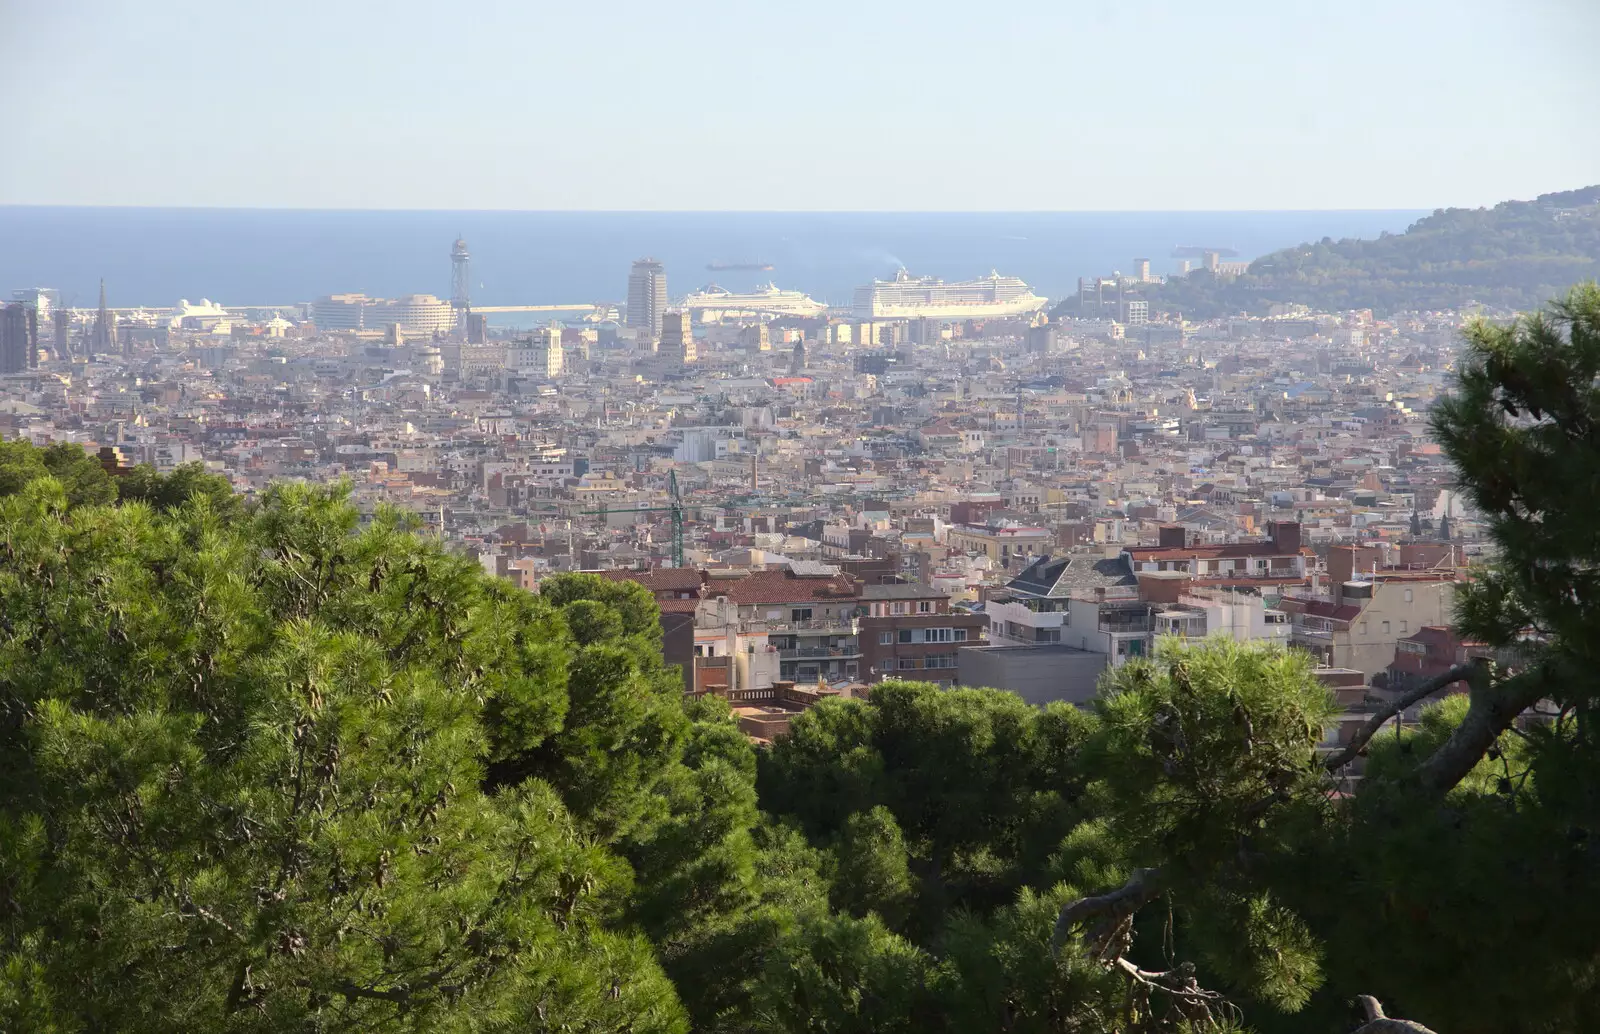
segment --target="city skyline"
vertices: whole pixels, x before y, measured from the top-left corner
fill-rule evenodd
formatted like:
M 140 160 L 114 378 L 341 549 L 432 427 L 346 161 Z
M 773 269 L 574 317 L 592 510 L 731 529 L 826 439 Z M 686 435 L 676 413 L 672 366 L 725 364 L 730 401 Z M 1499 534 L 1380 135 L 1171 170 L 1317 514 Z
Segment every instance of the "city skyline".
M 380 19 L 360 5 L 279 4 L 252 12 L 167 0 L 133 9 L 20 0 L 0 8 L 0 34 L 22 44 L 0 70 L 0 90 L 28 102 L 13 106 L 9 138 L 30 160 L 0 168 L 0 204 L 614 211 L 1072 211 L 1341 209 L 1476 206 L 1594 181 L 1600 171 L 1600 139 L 1578 131 L 1600 76 L 1582 48 L 1600 29 L 1600 9 L 1564 2 L 1358 3 L 1312 12 L 1254 0 L 1222 10 L 1161 2 L 1141 11 L 1023 3 L 994 19 L 936 2 L 910 20 L 897 10 L 814 4 L 802 14 L 706 3 L 587 10 L 495 4 L 460 14 L 417 0 L 389 5 Z M 222 40 L 241 41 L 264 74 L 220 76 L 206 55 Z M 861 162 L 828 145 L 841 133 L 894 160 Z M 1539 138 L 1538 150 L 1493 146 L 1496 140 Z M 856 60 L 862 54 L 917 55 L 905 61 Z M 538 62 L 524 60 L 529 39 L 543 40 Z M 115 176 L 94 156 L 117 154 Z

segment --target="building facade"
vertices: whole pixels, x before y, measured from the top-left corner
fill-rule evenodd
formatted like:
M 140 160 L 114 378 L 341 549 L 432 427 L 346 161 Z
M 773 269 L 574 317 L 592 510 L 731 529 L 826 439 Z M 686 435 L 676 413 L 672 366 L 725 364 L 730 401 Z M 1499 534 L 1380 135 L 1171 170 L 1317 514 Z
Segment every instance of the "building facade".
M 37 366 L 38 340 L 38 311 L 22 301 L 8 303 L 0 311 L 0 373 L 15 374 Z
M 645 258 L 633 262 L 628 281 L 626 325 L 641 335 L 655 340 L 660 338 L 667 305 L 667 288 L 666 275 L 662 263 L 652 258 Z
M 861 598 L 860 638 L 864 665 L 862 681 L 873 682 L 891 678 L 934 682 L 948 686 L 959 682 L 959 649 L 981 641 L 988 620 L 983 615 L 952 611 L 948 595 L 923 585 L 864 585 Z
M 661 331 L 660 354 L 665 358 L 686 364 L 695 362 L 697 358 L 697 348 L 693 333 L 690 313 L 686 311 L 673 311 L 664 314 Z
M 382 331 L 397 327 L 404 334 L 429 335 L 447 333 L 454 329 L 460 312 L 449 303 L 431 295 L 415 294 L 396 299 L 370 298 L 358 292 L 324 296 L 312 304 L 312 322 L 321 330 Z

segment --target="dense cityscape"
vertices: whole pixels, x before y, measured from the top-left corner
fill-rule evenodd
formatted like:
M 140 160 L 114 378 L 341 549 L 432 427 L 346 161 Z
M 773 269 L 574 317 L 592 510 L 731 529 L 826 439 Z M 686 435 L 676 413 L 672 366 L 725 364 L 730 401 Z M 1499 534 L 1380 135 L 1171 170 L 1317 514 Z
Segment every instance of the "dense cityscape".
M 655 3 L 0 0 L 0 804 L 0 1034 L 1596 1034 L 1600 1029 L 1600 427 L 1600 5 L 1593 0 L 1073 4 Z
M 1451 668 L 1474 650 L 1451 626 L 1451 588 L 1480 548 L 1481 530 L 1451 490 L 1452 472 L 1427 430 L 1427 410 L 1449 382 L 1465 312 L 1281 312 L 1194 322 L 1150 310 L 1143 290 L 1164 280 L 1140 257 L 1123 273 L 1082 278 L 1068 316 L 1017 279 L 996 275 L 956 284 L 905 272 L 860 288 L 850 307 L 830 309 L 793 290 L 670 292 L 662 263 L 643 258 L 618 275 L 620 303 L 567 312 L 530 332 L 498 327 L 507 309 L 473 310 L 470 246 L 460 239 L 440 256 L 452 297 L 419 294 L 389 301 L 346 293 L 270 310 L 183 301 L 171 309 L 61 309 L 48 289 L 17 291 L 4 313 L 5 432 L 37 443 L 79 442 L 111 470 L 203 464 L 249 498 L 276 481 L 346 482 L 363 513 L 394 506 L 498 576 L 533 591 L 550 574 L 587 570 L 642 583 L 663 603 L 668 661 L 682 666 L 686 692 L 727 696 L 752 736 L 768 740 L 808 703 L 896 677 L 1009 689 L 1033 703 L 1089 701 L 1103 670 L 1152 653 L 1160 636 L 1290 644 L 1315 654 L 1329 684 L 1349 688 L 1350 722 L 1366 720 L 1366 686 L 1391 691 Z M 1241 275 L 1247 266 L 1206 250 L 1192 264 L 1209 275 Z

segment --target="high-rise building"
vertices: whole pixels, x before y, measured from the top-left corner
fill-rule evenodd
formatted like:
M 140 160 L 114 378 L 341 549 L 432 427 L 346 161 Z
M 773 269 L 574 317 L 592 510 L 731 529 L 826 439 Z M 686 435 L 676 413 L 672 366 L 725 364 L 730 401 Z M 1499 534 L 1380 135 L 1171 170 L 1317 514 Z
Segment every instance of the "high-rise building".
M 64 360 L 70 356 L 71 313 L 66 309 L 58 307 L 53 311 L 54 335 L 54 348 L 57 359 Z
M 1150 281 L 1150 260 L 1147 258 L 1134 258 L 1134 279 L 1141 283 L 1146 283 Z
M 684 363 L 694 363 L 697 358 L 697 349 L 692 329 L 691 314 L 686 311 L 672 311 L 665 314 L 662 322 L 660 351 L 662 355 L 676 359 Z
M 58 292 L 48 288 L 31 288 L 13 292 L 13 301 L 27 309 L 26 321 L 28 329 L 27 337 L 26 368 L 37 369 L 41 329 L 50 327 L 53 318 L 59 319 L 65 312 L 59 306 Z
M 37 310 L 20 301 L 7 304 L 0 312 L 0 373 L 9 374 L 19 373 L 37 365 L 38 333 Z
M 645 258 L 633 262 L 628 282 L 626 325 L 653 338 L 659 338 L 667 305 L 667 285 L 663 264 L 652 258 Z
M 40 327 L 49 326 L 53 312 L 59 308 L 59 291 L 49 288 L 29 288 L 12 292 L 12 300 L 20 302 L 36 310 Z
M 791 353 L 789 372 L 791 376 L 800 376 L 806 368 L 806 353 L 804 340 L 796 342 Z

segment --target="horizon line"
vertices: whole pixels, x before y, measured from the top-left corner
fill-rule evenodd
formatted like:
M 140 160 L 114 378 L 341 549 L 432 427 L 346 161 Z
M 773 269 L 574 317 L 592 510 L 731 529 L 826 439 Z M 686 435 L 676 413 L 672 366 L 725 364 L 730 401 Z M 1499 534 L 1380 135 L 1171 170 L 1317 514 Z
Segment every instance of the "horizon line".
M 1467 206 L 1407 206 L 1299 208 L 1185 208 L 1025 209 L 847 209 L 780 209 L 614 208 L 431 208 L 252 205 L 69 204 L 0 202 L 0 210 L 33 210 L 239 212 L 467 214 L 614 215 L 1096 215 L 1160 214 L 1249 214 L 1391 212 L 1431 212 L 1443 208 Z

